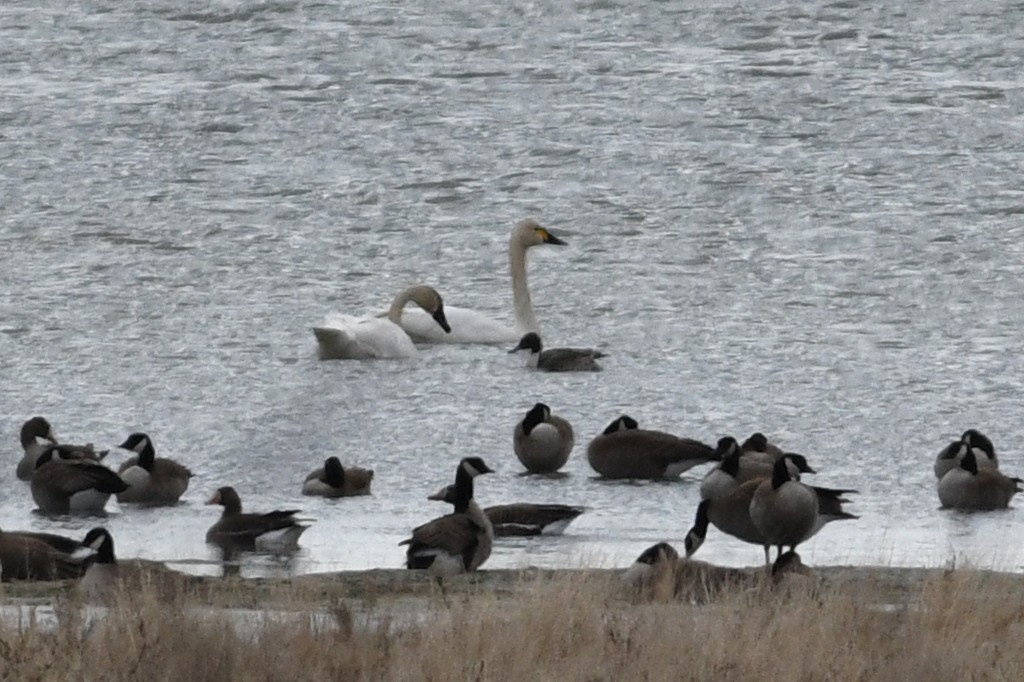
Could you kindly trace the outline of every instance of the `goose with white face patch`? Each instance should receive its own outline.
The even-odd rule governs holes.
[[[32,496],[41,512],[63,514],[74,512],[93,513],[102,511],[110,496],[125,490],[128,486],[119,475],[102,464],[89,459],[63,459],[57,446],[50,446],[40,456],[30,484]]]
[[[219,546],[227,558],[240,551],[253,551],[284,554],[297,551],[299,538],[308,527],[294,517],[300,510],[278,510],[265,513],[244,513],[239,495],[231,486],[225,486],[218,489],[206,504],[223,506],[223,513],[219,520],[210,527],[206,535],[206,543]]]
[[[814,488],[792,478],[785,457],[776,462],[771,479],[760,480],[748,504],[750,517],[762,537],[762,543],[767,558],[770,546],[776,546],[780,557],[785,546],[794,551],[798,545],[812,536],[830,520],[830,512],[838,510],[841,515],[842,494],[855,491],[837,490],[831,499],[835,504],[835,509],[823,508],[820,494]]]
[[[733,437],[723,437],[718,441],[715,457],[721,459],[720,463],[710,470],[701,481],[700,491],[701,499],[712,499],[725,496],[747,481],[771,477],[776,459],[763,451],[753,451],[741,448]],[[789,452],[787,459],[791,477],[795,480],[800,480],[800,473],[815,473],[803,455]]]
[[[404,306],[409,303],[415,303],[429,314],[432,321],[447,334],[451,331],[440,294],[434,288],[424,285],[415,285],[402,290],[394,299],[385,317],[336,314],[329,316],[321,326],[314,327],[313,332],[318,344],[318,357],[323,360],[352,359],[387,359],[414,357],[417,352],[414,343],[401,326]]]
[[[23,425],[20,432],[20,440],[23,450],[23,455],[17,466],[16,472],[19,479],[25,481],[30,481],[34,473],[39,456],[50,447],[57,447],[57,452],[65,459],[90,459],[94,461],[100,461],[109,451],[96,451],[92,444],[80,445],[60,444],[54,433],[51,425],[44,417],[36,416],[26,421]]]
[[[545,474],[557,472],[567,461],[574,445],[573,429],[567,420],[551,413],[550,407],[542,403],[536,403],[516,426],[513,435],[513,445],[515,454],[529,472],[539,474]]]
[[[427,570],[429,574],[439,577],[447,577],[476,570],[490,556],[494,537],[494,530],[490,521],[473,498],[473,479],[477,476],[493,472],[480,457],[467,457],[460,461],[456,471],[455,486],[454,512],[433,520],[414,529],[411,537],[398,544],[408,546],[406,553],[406,567],[410,569]]]
[[[304,495],[332,498],[365,495],[369,495],[374,472],[372,470],[355,467],[343,467],[340,460],[333,456],[326,459],[323,467],[316,469],[306,477],[302,489]]]
[[[81,547],[77,541],[58,535],[45,533],[0,531],[0,580],[6,582],[27,580],[32,581],[46,581],[78,578],[84,573],[88,565],[88,561],[72,555]]]
[[[493,526],[495,537],[550,535],[562,535],[571,522],[587,510],[583,507],[557,504],[511,503],[486,507],[482,510]],[[441,501],[455,505],[457,500],[455,485],[448,485],[432,495],[428,496],[428,500]]]
[[[686,557],[691,557],[705,541],[709,522],[722,532],[745,542],[763,546],[766,564],[770,562],[770,545],[778,543],[767,541],[765,532],[755,520],[754,499],[763,485],[771,485],[776,473],[780,469],[785,472],[787,482],[796,485],[792,472],[810,468],[795,463],[806,458],[795,453],[786,453],[776,464],[771,477],[738,482],[726,491],[723,485],[719,496],[702,500],[697,509],[693,527],[687,532],[685,543]],[[842,496],[858,492],[850,489],[834,489],[800,484],[801,489],[808,491],[815,501],[815,517],[810,527],[796,542],[804,542],[830,522],[840,520],[851,520],[859,517],[845,511],[842,505],[850,501]],[[800,492],[794,493],[787,487],[770,502],[774,505],[771,510],[763,510],[764,502],[759,502],[758,512],[764,524],[771,523],[771,530],[780,532],[794,515],[787,506],[793,497],[799,500]],[[737,460],[741,458],[739,450],[733,449],[724,458],[721,465],[722,478],[737,469]],[[799,524],[802,518],[797,516],[794,521]]]
[[[453,306],[446,307],[447,318],[451,326],[451,333],[441,333],[426,314],[414,309],[402,316],[400,325],[416,343],[501,343],[514,341],[529,331],[540,332],[533,309],[528,285],[526,264],[527,250],[535,246],[546,245],[563,246],[567,244],[534,220],[528,219],[517,224],[512,231],[509,244],[509,250],[513,299],[514,326],[498,321],[479,311]]]
[[[648,479],[652,480],[677,478],[682,472],[701,464],[716,461],[715,450],[702,442],[692,439],[679,437],[663,432],[638,428],[637,422],[624,414],[614,421],[588,444],[588,460],[592,468],[602,477],[608,479]]]
[[[187,489],[192,473],[188,468],[170,459],[155,456],[155,449],[151,439],[146,433],[133,433],[118,447],[137,453],[119,467],[119,473],[128,486],[126,490],[118,494],[118,501],[122,503],[135,503],[158,506],[176,504]]]
[[[968,429],[961,436],[960,440],[952,442],[940,451],[936,458],[933,470],[936,478],[940,480],[950,471],[958,468],[964,455],[968,449],[973,452],[977,468],[998,470],[999,466],[998,458],[991,440],[976,429]],[[960,444],[965,444],[967,448],[959,448]]]
[[[544,350],[539,334],[531,332],[524,335],[517,346],[508,352],[514,353],[524,350],[529,351],[526,366],[533,369],[551,372],[592,372],[601,371],[602,367],[597,363],[597,359],[605,357],[604,353],[596,349],[584,348],[557,348]]]
[[[84,575],[77,585],[77,589],[89,602],[99,604],[114,604],[120,599],[133,597],[143,592],[167,599],[172,599],[181,594],[189,580],[188,576],[172,570],[161,562],[137,559],[119,561],[115,555],[114,541],[110,533],[103,527],[91,529],[82,542],[77,556],[89,558],[90,563]]]
[[[1006,508],[1015,494],[1021,491],[1022,479],[1009,477],[993,468],[983,468],[979,466],[975,448],[962,441],[950,445],[954,459],[960,463],[957,467],[947,472],[938,483],[938,496],[943,507],[964,510],[993,510]]]

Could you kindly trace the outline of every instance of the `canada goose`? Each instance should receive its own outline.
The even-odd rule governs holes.
[[[371,494],[370,488],[374,474],[373,470],[354,467],[344,468],[337,457],[332,456],[325,460],[324,466],[315,470],[306,477],[302,489],[303,495],[320,496],[333,498]]]
[[[92,444],[81,445],[59,444],[50,424],[44,417],[36,416],[26,421],[21,428],[20,439],[23,450],[23,457],[18,463],[16,473],[19,480],[30,481],[34,472],[38,457],[49,447],[57,446],[59,455],[66,459],[80,458],[100,461],[109,451],[96,451]]]
[[[678,437],[668,433],[629,427],[637,421],[623,415],[611,423],[604,431],[589,443],[587,454],[590,465],[602,477],[608,479],[651,479],[674,478],[694,466],[715,460],[715,450],[707,445],[696,440]]]
[[[186,490],[193,473],[187,468],[171,459],[155,457],[155,449],[149,436],[144,433],[133,433],[118,447],[138,453],[120,465],[118,472],[128,485],[127,489],[116,496],[121,503],[140,503],[152,505],[174,505]]]
[[[495,537],[549,535],[561,535],[572,522],[586,510],[582,507],[556,504],[513,503],[486,507],[482,511],[490,519]],[[428,496],[429,500],[442,501],[454,505],[456,501],[456,489],[454,485],[448,485],[432,495]]]
[[[719,439],[715,452],[715,458],[720,459],[720,463],[711,469],[701,481],[700,490],[701,499],[712,499],[729,494],[742,483],[771,476],[775,460],[764,451],[743,450],[732,436]],[[815,473],[804,456],[790,452],[787,458],[791,477],[795,480],[800,480],[799,473]]]
[[[574,445],[573,429],[567,420],[556,415],[552,415],[549,407],[542,403],[536,403],[516,426],[513,435],[514,451],[520,461],[530,473],[543,474],[556,472],[566,463]]]
[[[455,480],[455,511],[451,514],[437,518],[414,529],[411,538],[402,541],[398,545],[408,545],[406,556],[406,567],[410,569],[427,569],[429,573],[440,578],[476,570],[490,555],[493,542],[494,532],[492,524],[473,499],[473,477],[493,472],[480,457],[469,457],[461,460],[457,468]]]
[[[78,584],[77,589],[91,603],[110,604],[119,596],[131,597],[143,590],[151,591],[155,589],[158,596],[167,598],[181,592],[187,581],[186,575],[170,569],[160,562],[141,560],[117,561],[112,535],[104,528],[100,527],[89,531],[81,544],[80,556],[91,556],[90,564]]]
[[[124,491],[128,487],[118,474],[102,464],[89,459],[63,459],[56,446],[50,446],[38,457],[36,470],[31,480],[31,494],[40,510],[45,513],[94,512],[102,511],[110,495]]]
[[[975,448],[962,441],[950,446],[954,451],[953,455],[960,465],[946,473],[938,483],[938,496],[943,507],[965,510],[990,510],[1006,508],[1014,495],[1021,490],[1022,479],[1009,477],[993,468],[979,468]]]
[[[601,366],[595,361],[599,358],[605,357],[604,353],[595,349],[583,348],[558,348],[543,350],[540,336],[534,332],[529,332],[522,337],[518,345],[508,353],[515,353],[521,350],[529,350],[530,354],[527,360],[527,367],[544,371],[560,372],[565,371],[602,371]]]
[[[417,351],[413,342],[400,325],[403,309],[407,303],[415,303],[429,313],[435,323],[447,333],[452,330],[446,319],[442,298],[436,290],[426,285],[414,285],[402,291],[394,298],[385,318],[372,315],[359,316],[336,314],[329,316],[322,326],[315,327],[313,331],[318,343],[318,355],[321,360],[342,359],[406,358],[415,356]]]
[[[659,542],[643,551],[629,568],[622,575],[623,582],[630,586],[637,588],[648,586],[660,579],[673,575],[679,559],[678,553],[673,546],[665,542]]]
[[[812,535],[819,521],[819,506],[818,497],[812,488],[791,478],[785,459],[780,459],[775,464],[771,479],[762,480],[756,488],[750,501],[749,510],[750,518],[762,536],[766,557],[770,546],[776,546],[780,556],[784,545],[795,551],[799,544]]]
[[[958,447],[960,443],[967,444],[974,453],[977,467],[984,469],[998,469],[998,459],[991,440],[975,429],[968,429],[961,436],[960,440],[951,443],[941,450],[936,459],[933,469],[936,478],[941,480],[949,471],[957,468],[965,451]]]
[[[5,532],[0,529],[0,581],[29,580],[46,581],[79,578],[87,568],[88,562],[72,555],[80,546],[79,542],[58,535],[26,532]]]
[[[760,545],[764,548],[766,564],[770,562],[769,545],[765,543],[765,534],[753,519],[752,502],[757,492],[763,484],[771,484],[771,478],[749,480],[738,485],[720,496],[702,500],[698,506],[693,527],[689,530],[684,541],[687,557],[692,556],[703,543],[710,523],[722,532],[748,543]],[[809,490],[816,502],[816,514],[813,526],[799,541],[805,541],[818,532],[825,524],[835,520],[854,519],[859,518],[843,510],[842,504],[849,501],[842,496],[857,491],[846,489],[835,489],[813,486],[803,486]],[[792,460],[801,456],[789,452],[777,463],[789,476],[796,467]],[[738,455],[733,453],[723,462],[728,468]]]
[[[428,316],[413,308],[401,317],[401,326],[416,343],[499,343],[515,341],[528,331],[539,332],[539,327],[534,314],[527,282],[526,260],[527,250],[532,247],[546,244],[563,246],[567,243],[558,238],[534,220],[526,219],[514,226],[509,240],[509,251],[513,296],[514,328],[505,323],[497,321],[478,311],[454,306],[446,306],[446,315],[452,329],[450,334],[442,333]]]
[[[741,447],[741,451],[745,454],[763,453],[771,457],[772,463],[782,457],[785,453],[781,448],[774,444],[770,443],[765,435],[760,432],[756,432],[745,440]]]
[[[206,535],[206,542],[220,547],[228,556],[238,551],[260,551],[278,553],[288,553],[296,550],[299,538],[308,527],[300,523],[295,517],[299,510],[283,510],[264,513],[243,513],[240,499],[234,488],[227,486],[218,489],[206,504],[210,505],[219,504],[225,508],[219,520],[210,527]]]

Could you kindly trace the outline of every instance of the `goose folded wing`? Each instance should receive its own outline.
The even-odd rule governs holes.
[[[128,486],[117,473],[103,465],[87,460],[66,460],[56,465],[47,465],[46,475],[49,484],[62,493],[69,496],[82,491],[94,489],[100,492],[114,494],[126,490]]]

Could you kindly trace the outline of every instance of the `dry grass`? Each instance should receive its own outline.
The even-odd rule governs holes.
[[[234,584],[240,602],[251,602],[250,588],[290,611],[246,621],[221,609],[197,610],[191,601],[162,602],[155,590],[124,600],[102,617],[95,617],[71,600],[61,608],[58,627],[0,627],[0,673],[5,680],[217,680],[618,680],[995,680],[1024,679],[1024,583],[1018,577],[967,570],[901,573],[886,570],[823,574],[817,580],[800,577],[780,588],[751,573],[696,572],[688,568],[643,594],[629,593],[612,572],[509,573],[496,582],[482,576],[450,583],[443,594],[426,581],[387,577],[408,587],[398,600],[367,588],[354,597],[339,597],[333,581],[294,581],[271,595],[267,584]],[[198,597],[203,601],[232,601],[204,586]]]

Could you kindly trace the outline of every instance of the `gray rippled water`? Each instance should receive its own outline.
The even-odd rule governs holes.
[[[622,565],[654,540],[681,541],[696,509],[698,469],[680,483],[624,484],[595,481],[585,459],[585,444],[622,411],[644,425],[707,440],[759,430],[811,459],[823,484],[857,488],[858,521],[833,525],[802,550],[807,562],[937,565],[953,560],[1020,569],[1024,551],[1006,540],[1024,528],[1019,511],[968,515],[939,510],[930,463],[941,446],[969,426],[991,435],[1009,472],[1024,472],[1020,449],[1022,214],[1024,28],[1018,3],[731,2],[399,3],[196,1],[13,2],[0,6],[0,425],[10,462],[0,470],[0,523],[7,528],[55,528],[82,535],[97,520],[40,518],[14,472],[19,424],[33,414],[47,415],[64,438],[116,446],[133,429],[149,431],[160,453],[180,459],[198,473],[183,505],[169,510],[112,509],[106,520],[122,554],[192,563],[194,571],[217,571],[202,536],[219,512],[201,504],[218,485],[233,484],[251,510],[299,506],[314,523],[290,565],[255,558],[245,571],[310,571],[401,565],[399,542],[412,526],[444,511],[423,497],[449,479],[460,456],[480,454],[498,471],[477,486],[480,501],[563,501],[590,507],[563,538],[501,543],[492,566]],[[601,375],[562,376],[528,373],[518,357],[489,346],[430,347],[408,362],[325,362],[314,359],[310,329],[329,312],[379,311],[409,282],[431,282],[452,302],[512,319],[506,244],[513,223],[533,215],[571,243],[567,249],[533,249],[530,273],[534,302],[550,344],[598,345],[610,352]],[[578,441],[563,480],[523,478],[511,450],[512,425],[539,398],[574,422]],[[303,476],[331,454],[377,470],[374,496],[326,503],[297,495]],[[761,551],[714,534],[699,555],[726,564],[757,564]]]

